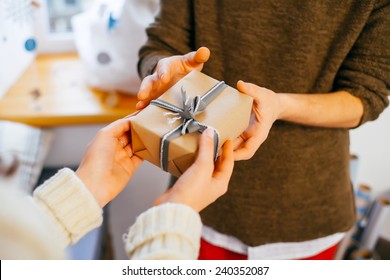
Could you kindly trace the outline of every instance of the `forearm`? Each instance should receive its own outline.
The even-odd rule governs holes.
[[[358,98],[345,91],[340,91],[336,92],[323,94],[296,94],[282,93],[278,95],[280,102],[281,110],[278,119],[304,125],[313,126],[339,128],[352,128],[359,125],[363,112],[363,106],[362,101]]]

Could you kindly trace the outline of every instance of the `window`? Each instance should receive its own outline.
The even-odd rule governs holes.
[[[62,33],[71,32],[71,17],[76,14],[77,14],[83,11],[82,2],[81,0],[47,0],[49,26],[50,33]]]
[[[34,18],[35,26],[34,26],[38,44],[38,53],[66,52],[75,51],[72,35],[71,18],[75,15],[86,10],[95,1],[91,0],[41,0],[40,2],[41,6],[35,15],[35,20]]]

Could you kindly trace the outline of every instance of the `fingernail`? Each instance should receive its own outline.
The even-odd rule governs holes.
[[[142,103],[140,100],[138,103],[137,101],[136,108],[137,109],[139,109],[141,107]]]
[[[209,127],[210,128],[208,128],[203,132],[207,135],[206,136],[212,139],[214,139],[214,129]]]

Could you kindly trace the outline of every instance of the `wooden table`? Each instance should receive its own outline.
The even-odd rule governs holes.
[[[128,115],[135,111],[135,105],[137,101],[135,95],[130,95],[114,93],[109,93],[92,89],[85,85],[83,70],[81,63],[76,54],[59,54],[54,55],[41,55],[30,65],[19,79],[0,100],[0,120],[6,120],[18,122],[41,127],[54,126],[108,123]],[[117,100],[116,105],[109,105],[113,100]]]

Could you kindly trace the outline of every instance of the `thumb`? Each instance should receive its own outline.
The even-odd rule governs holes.
[[[255,85],[251,83],[247,83],[241,80],[240,79],[237,83],[237,89],[241,92],[254,98],[258,97],[257,96],[256,91],[256,87]]]
[[[210,56],[210,50],[206,47],[200,47],[197,51],[193,52],[190,53],[185,56],[187,64],[192,67],[198,67],[199,65],[204,63],[207,62]]]
[[[198,153],[197,157],[195,161],[195,165],[199,167],[205,172],[209,173],[210,177],[214,169],[214,129],[210,128],[207,128],[202,134],[200,137],[199,142],[199,146]]]

